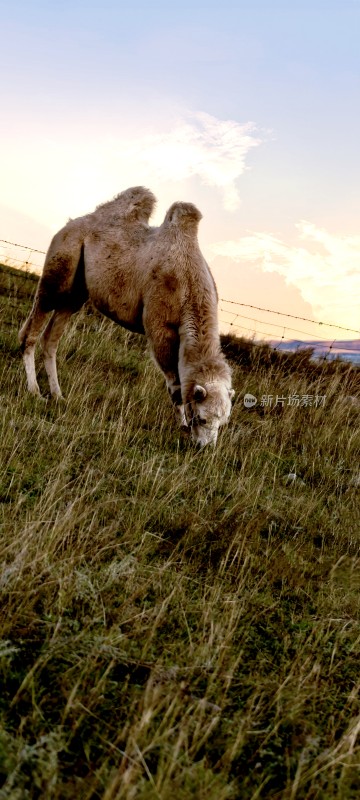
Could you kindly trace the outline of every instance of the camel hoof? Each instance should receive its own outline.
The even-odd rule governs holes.
[[[40,394],[40,393],[34,392],[29,395],[37,402],[38,402],[42,405],[46,403],[47,403],[47,398]]]
[[[36,388],[33,388],[29,389],[29,395],[35,398],[44,399],[42,395],[41,394],[40,390],[37,386]]]
[[[52,394],[51,396],[51,400],[62,405],[66,403],[66,400],[62,394]]]

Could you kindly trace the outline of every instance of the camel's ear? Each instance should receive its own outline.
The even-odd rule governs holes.
[[[234,389],[227,390],[229,391],[229,397],[231,401],[234,399],[235,393]]]
[[[204,400],[207,395],[206,389],[200,385],[195,385],[194,390],[194,398],[195,402],[200,402]]]

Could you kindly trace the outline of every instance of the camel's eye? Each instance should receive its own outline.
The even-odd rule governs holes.
[[[191,426],[196,427],[201,426],[205,426],[207,422],[207,420],[199,417],[198,415],[194,414],[191,419]]]

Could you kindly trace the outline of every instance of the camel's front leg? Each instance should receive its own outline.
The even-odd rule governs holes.
[[[165,377],[169,394],[172,402],[175,408],[176,413],[178,421],[180,427],[188,429],[187,423],[185,415],[184,406],[182,401],[182,397],[181,388],[178,375],[174,375],[169,373],[165,373]]]
[[[149,318],[145,313],[144,318],[144,326],[153,357],[163,373],[166,381],[168,391],[176,412],[177,419],[180,427],[188,427],[186,421],[184,409],[179,375],[178,370],[179,346],[179,339],[177,331],[160,323],[159,319]]]

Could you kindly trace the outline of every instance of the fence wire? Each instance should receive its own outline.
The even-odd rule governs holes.
[[[220,316],[219,321],[228,328],[240,331],[246,331],[256,342],[256,337],[270,337],[272,346],[275,340],[280,340],[275,349],[293,342],[294,337],[290,334],[297,333],[312,339],[299,343],[298,347],[310,347],[318,344],[322,356],[337,352],[343,356],[350,354],[360,358],[360,342],[358,347],[356,341],[355,346],[350,341],[348,345],[346,340],[335,339],[329,344],[320,336],[309,331],[305,331],[294,327],[290,324],[280,324],[272,322],[268,319],[262,320],[222,306],[219,314],[230,315],[228,319]],[[331,328],[355,334],[360,335],[360,330],[352,329],[332,323],[315,320],[292,314],[224,298],[221,298],[219,302],[240,308],[244,308],[284,317],[288,320],[296,320],[327,328]],[[32,254],[45,255],[45,251],[21,244],[2,239],[0,239],[0,247],[13,247],[30,253],[26,260],[9,254],[2,255],[8,262],[12,261],[27,267],[31,266],[41,269],[43,264],[35,263],[30,259]],[[257,328],[263,326],[282,329],[282,334]],[[252,321],[254,326],[243,325],[240,320]],[[258,338],[258,342],[265,339]]]

